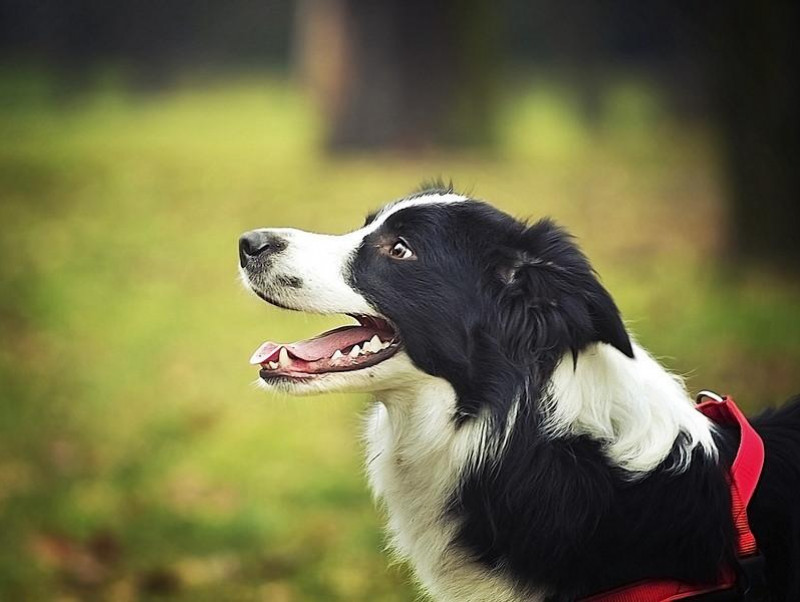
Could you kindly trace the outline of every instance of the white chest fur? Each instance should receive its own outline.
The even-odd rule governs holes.
[[[437,602],[498,602],[537,601],[528,594],[523,597],[503,575],[490,572],[471,561],[466,553],[451,545],[458,525],[455,517],[447,515],[447,504],[456,488],[462,471],[482,456],[484,435],[480,420],[455,430],[452,419],[455,407],[455,393],[445,380],[428,377],[412,388],[382,394],[372,410],[366,425],[368,475],[374,494],[386,506],[392,547],[397,554],[411,562],[420,581]]]

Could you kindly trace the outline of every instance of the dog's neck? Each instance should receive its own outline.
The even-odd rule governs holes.
[[[380,403],[373,416],[367,435],[370,442],[380,442],[381,449],[370,450],[370,462],[386,460],[386,454],[392,457],[393,470],[402,471],[416,463],[427,464],[429,474],[444,475],[452,470],[438,470],[447,467],[461,467],[470,460],[474,451],[477,424],[471,424],[465,429],[455,429],[453,419],[456,409],[456,393],[446,380],[426,375],[401,388],[382,392],[375,397]],[[435,489],[437,493],[453,486],[453,482],[442,476],[443,482],[426,483],[426,487]],[[387,483],[372,482],[374,489],[381,494],[391,488]],[[378,479],[380,475],[370,474]]]
[[[455,522],[446,519],[446,505],[458,487],[459,480],[469,465],[482,459],[485,422],[480,419],[471,420],[455,428],[456,394],[448,381],[424,375],[404,388],[381,392],[367,423],[367,471],[374,495],[386,506],[392,547],[400,556],[411,561],[420,580],[436,600],[467,602],[490,600],[501,602],[518,602],[522,600],[515,585],[497,573],[490,579],[470,561],[468,555],[453,549],[452,545],[458,526]],[[543,598],[532,593],[524,600],[534,602]]]

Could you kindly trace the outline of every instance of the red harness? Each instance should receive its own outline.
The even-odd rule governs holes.
[[[764,448],[762,440],[730,397],[722,398],[710,392],[702,392],[698,399],[708,398],[696,408],[715,423],[726,426],[738,426],[740,433],[740,444],[729,474],[733,519],[737,535],[736,550],[740,568],[745,567],[757,560],[761,560],[753,533],[750,529],[747,516],[747,508],[759,480],[764,460]],[[580,602],[671,602],[686,599],[704,594],[734,589],[741,585],[739,581],[740,572],[733,567],[725,566],[715,582],[704,584],[690,584],[668,579],[643,581],[585,598]],[[753,583],[747,583],[746,588],[754,587]]]

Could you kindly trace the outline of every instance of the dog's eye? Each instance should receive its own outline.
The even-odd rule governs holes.
[[[404,239],[398,239],[392,246],[389,252],[389,254],[392,258],[404,260],[405,259],[410,259],[414,257],[414,253],[413,252],[408,245]]]

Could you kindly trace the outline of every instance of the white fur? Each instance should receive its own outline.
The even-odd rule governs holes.
[[[465,471],[490,455],[485,418],[478,418],[457,430],[452,427],[456,410],[455,393],[447,381],[420,373],[416,381],[381,392],[367,422],[367,470],[374,495],[387,507],[392,548],[400,557],[410,560],[420,581],[435,600],[443,602],[535,602],[544,596],[530,592],[524,593],[501,572],[493,572],[472,561],[466,551],[455,547],[452,543],[459,525],[453,517],[446,515],[446,505]]]
[[[373,221],[363,229],[372,232],[385,222],[388,217],[401,210],[411,207],[434,204],[447,204],[461,202],[466,202],[470,199],[461,195],[453,193],[433,193],[409,199],[404,199],[391,204],[387,205],[380,210]]]
[[[343,313],[374,314],[376,310],[370,306],[365,299],[348,285],[344,277],[349,261],[365,236],[363,229],[339,236],[311,233],[295,229],[279,228],[264,230],[278,236],[287,243],[286,249],[279,254],[270,270],[262,275],[250,276],[249,281],[255,287],[259,288],[277,302],[301,311],[324,314]],[[287,278],[298,277],[302,279],[302,287],[298,289],[279,285],[281,277]]]
[[[605,452],[614,464],[633,473],[646,473],[657,467],[667,456],[681,432],[686,436],[680,457],[674,469],[680,471],[688,466],[693,448],[700,446],[710,457],[716,457],[711,424],[705,416],[697,411],[680,378],[668,372],[644,350],[634,343],[635,360],[631,360],[609,345],[595,344],[581,353],[576,366],[570,353],[564,357],[555,371],[547,392],[545,429],[551,436],[586,435],[605,444]]]

